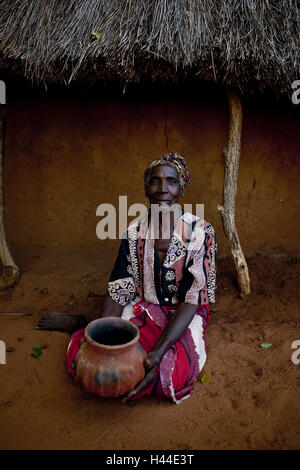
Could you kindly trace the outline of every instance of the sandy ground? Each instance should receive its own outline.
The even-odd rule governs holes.
[[[300,302],[298,284],[300,269],[300,258],[267,258],[258,256],[249,260],[252,283],[252,294],[242,301],[237,294],[231,260],[220,260],[218,267],[217,303],[212,306],[210,323],[206,334],[208,359],[195,385],[192,396],[178,405],[153,397],[145,397],[138,401],[122,404],[119,399],[106,399],[93,396],[82,390],[66,371],[64,363],[68,337],[66,333],[35,330],[35,323],[43,312],[66,312],[88,314],[90,319],[95,318],[103,297],[106,274],[101,280],[98,275],[110,270],[93,252],[87,253],[83,248],[77,252],[41,247],[29,247],[14,254],[22,270],[21,280],[16,287],[0,295],[0,339],[6,344],[6,364],[0,364],[0,449],[94,449],[119,450],[164,449],[181,450],[214,449],[300,449],[300,365],[292,363],[292,342],[300,340],[299,311]],[[31,358],[32,347],[37,344],[44,345],[42,356],[37,359]],[[204,372],[210,377],[210,383],[200,382]],[[273,343],[268,349],[261,348],[260,343]],[[3,313],[18,313],[23,315],[7,315]]]

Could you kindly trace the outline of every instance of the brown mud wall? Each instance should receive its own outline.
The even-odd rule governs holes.
[[[185,88],[152,90],[130,87],[124,95],[119,89],[110,91],[99,89],[87,90],[39,91],[14,89],[8,86],[5,152],[5,189],[7,238],[13,253],[30,246],[94,249],[98,256],[110,265],[118,248],[118,240],[99,240],[96,236],[96,226],[100,219],[96,214],[96,207],[103,203],[112,203],[118,209],[118,195],[128,195],[128,207],[134,203],[146,203],[143,191],[143,170],[151,159],[174,150],[186,157],[189,165],[192,181],[182,202],[193,204],[205,203],[205,218],[213,224],[217,233],[219,257],[226,257],[229,253],[216,204],[222,203],[223,167],[222,150],[227,140],[228,118],[226,98],[224,91],[212,87],[193,89]],[[284,101],[263,96],[259,98],[245,98],[242,146],[236,211],[238,232],[246,256],[265,255],[294,255],[299,253],[299,219],[298,215],[300,159],[299,108],[288,99]]]

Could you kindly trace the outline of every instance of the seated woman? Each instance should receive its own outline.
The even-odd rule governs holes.
[[[206,362],[206,349],[204,333],[209,321],[209,313],[208,304],[214,302],[216,263],[216,241],[213,227],[204,220],[182,210],[171,210],[178,205],[179,198],[184,195],[186,184],[191,181],[185,159],[176,153],[170,153],[149,163],[144,173],[145,193],[150,203],[150,208],[159,206],[158,218],[153,216],[154,212],[150,210],[146,218],[132,223],[127,229],[127,237],[122,239],[119,251],[108,285],[108,293],[101,310],[100,317],[120,316],[134,323],[140,330],[140,343],[147,353],[144,363],[146,374],[144,378],[123,400],[138,398],[147,394],[153,394],[167,398],[177,403],[189,396],[192,390],[192,385]],[[68,332],[81,328],[72,335],[67,352],[67,367],[72,376],[76,373],[72,366],[84,334],[86,319],[63,315],[50,316],[46,315],[38,322],[37,329],[60,329]],[[157,236],[153,237],[154,221],[157,226]],[[163,225],[168,215],[169,220],[168,224]]]

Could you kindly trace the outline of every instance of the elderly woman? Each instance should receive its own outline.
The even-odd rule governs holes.
[[[177,403],[190,395],[193,383],[206,362],[206,349],[204,335],[209,319],[208,304],[214,302],[216,263],[216,241],[213,227],[205,221],[182,210],[172,211],[172,207],[178,207],[178,199],[184,195],[186,186],[190,181],[188,169],[184,158],[176,153],[170,153],[149,163],[144,173],[145,193],[150,203],[150,208],[159,206],[158,217],[153,217],[154,212],[150,210],[147,217],[130,225],[127,231],[127,236],[122,239],[118,255],[108,283],[108,294],[103,304],[100,317],[115,316],[124,318],[134,323],[140,330],[140,343],[147,353],[144,363],[146,373],[144,379],[123,400],[138,398],[147,394],[153,394],[167,398]],[[70,373],[75,374],[72,364],[78,351],[80,341],[84,334],[84,319],[69,319],[74,325],[62,328],[63,318],[57,318],[57,322],[61,322],[60,328],[69,331],[80,325],[82,329],[74,333],[70,340],[67,355],[67,367]],[[54,329],[53,319],[48,316],[40,321],[38,328]],[[152,237],[154,224],[158,232]],[[168,215],[168,225],[164,223]]]

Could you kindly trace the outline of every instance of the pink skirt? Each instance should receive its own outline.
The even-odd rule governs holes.
[[[176,403],[188,397],[192,391],[192,386],[204,365],[206,358],[206,346],[204,337],[204,333],[209,322],[209,314],[208,305],[200,305],[198,308],[194,318],[183,334],[169,350],[164,354],[159,365],[156,370],[155,378],[151,384],[131,399],[136,399],[146,395],[152,394],[169,399]],[[128,308],[126,318],[138,327],[140,334],[139,342],[148,354],[154,347],[172,315],[176,306],[169,307],[157,305],[142,300],[132,305],[128,316]],[[75,359],[80,346],[81,339],[85,337],[85,328],[77,331],[71,336],[68,347],[66,357],[66,367],[70,374],[75,378],[76,372]]]

